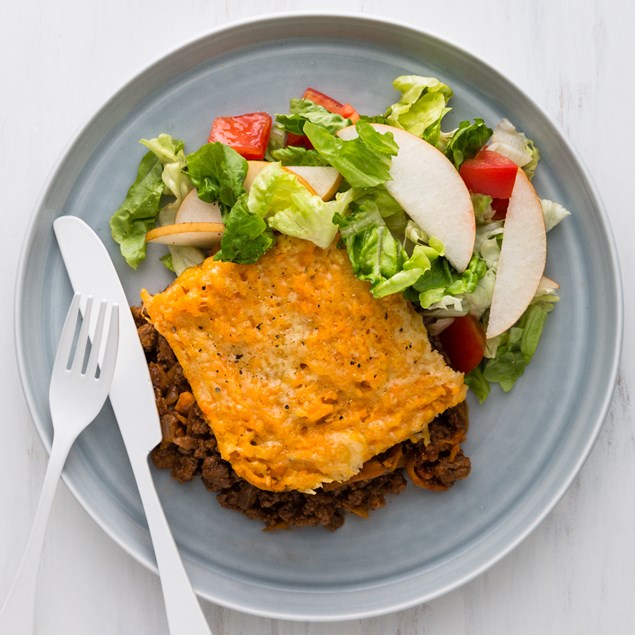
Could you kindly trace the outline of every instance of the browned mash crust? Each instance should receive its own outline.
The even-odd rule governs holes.
[[[372,459],[403,442],[429,441],[429,424],[441,413],[465,400],[466,388],[461,374],[454,372],[431,346],[420,317],[406,300],[396,294],[376,301],[369,292],[367,284],[354,278],[346,253],[334,247],[324,251],[305,241],[280,236],[275,247],[253,266],[207,260],[203,265],[186,270],[167,290],[154,296],[143,293],[144,308],[153,326],[166,338],[191,386],[193,397],[212,430],[222,459],[230,463],[236,474],[259,490],[312,492],[328,483],[349,481]]]

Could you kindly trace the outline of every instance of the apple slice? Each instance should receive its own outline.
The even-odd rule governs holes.
[[[154,243],[195,247],[206,249],[210,249],[216,246],[220,242],[224,228],[223,223],[205,222],[185,222],[157,227],[147,232],[146,237],[147,242]]]
[[[472,256],[475,239],[475,218],[469,191],[452,163],[435,147],[418,137],[402,129],[382,124],[371,124],[379,133],[391,132],[399,149],[398,154],[392,157],[390,170],[391,180],[385,183],[386,188],[412,219],[427,233],[443,242],[447,259],[459,271],[465,270]],[[354,126],[348,126],[337,133],[342,139],[349,140],[358,136]]]
[[[222,217],[219,205],[216,203],[209,203],[204,201],[199,198],[195,188],[182,200],[175,217],[175,223],[183,223],[187,222],[202,223],[206,222],[210,223],[222,223]]]
[[[285,170],[296,175],[302,184],[325,201],[330,200],[336,193],[342,181],[342,176],[336,169],[330,166],[283,166]]]
[[[560,288],[560,285],[556,282],[545,276],[542,277],[537,288],[537,292],[541,291],[546,293],[550,293],[554,292]]]
[[[546,233],[542,206],[533,186],[522,169],[519,169],[509,203],[505,221],[503,239],[494,288],[486,336],[489,339],[501,334],[513,325],[522,315],[534,297],[543,277],[546,260]]]
[[[253,182],[263,169],[269,165],[270,165],[270,162],[262,160],[247,160],[248,168],[246,176],[243,185],[246,191],[249,191]]]
[[[295,175],[299,180],[312,194],[320,196],[325,201],[330,200],[336,193],[341,183],[342,178],[338,171],[334,168],[329,166],[283,166],[283,169]],[[253,160],[248,162],[248,169],[244,184],[245,188],[248,192],[254,180],[262,170],[270,164],[268,161],[257,161]]]

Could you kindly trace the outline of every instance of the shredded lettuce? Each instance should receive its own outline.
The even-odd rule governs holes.
[[[570,215],[570,212],[560,204],[547,199],[541,199],[541,204],[545,222],[545,227],[547,232],[549,231],[559,224],[565,218]]]
[[[514,125],[505,118],[495,128],[492,137],[489,149],[500,153],[512,160],[523,170],[530,179],[533,178],[536,168],[540,158],[540,152],[532,140],[528,139],[524,133],[517,131]]]
[[[494,221],[481,225],[477,225],[475,239],[475,250],[483,259],[489,269],[497,270],[498,262],[500,255],[502,237],[504,232],[503,225],[503,221]]]
[[[437,79],[415,75],[399,76],[393,82],[394,88],[401,92],[400,100],[387,109],[384,116],[388,124],[404,129],[436,146],[439,140],[441,120],[449,110],[446,105],[454,93],[451,88]]]
[[[476,223],[480,225],[490,223],[495,213],[491,205],[492,201],[491,196],[483,194],[470,192],[470,194],[474,211]]]
[[[310,122],[305,124],[304,131],[318,153],[332,166],[336,168],[352,188],[363,188],[372,187],[383,184],[391,178],[389,170],[392,156],[397,155],[398,149],[391,133],[382,134],[376,131],[369,123],[360,121],[355,125],[358,135],[355,139],[345,140],[331,134],[325,129]]]

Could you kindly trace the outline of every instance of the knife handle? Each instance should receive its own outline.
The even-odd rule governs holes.
[[[154,549],[162,587],[170,635],[212,635],[201,608],[190,582],[158,496],[147,459],[136,460],[131,456],[131,463],[144,509]]]

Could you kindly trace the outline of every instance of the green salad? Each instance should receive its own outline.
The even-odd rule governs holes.
[[[288,112],[272,115],[262,112],[214,118],[208,142],[193,151],[167,133],[140,141],[147,149],[125,199],[109,220],[112,234],[129,266],[136,269],[145,258],[148,242],[167,245],[162,263],[177,274],[209,257],[248,266],[272,248],[279,233],[308,240],[325,249],[335,242],[348,253],[354,275],[367,282],[376,299],[400,292],[420,311],[427,328],[480,401],[487,397],[494,382],[508,392],[523,373],[536,351],[548,314],[558,301],[558,284],[544,276],[547,233],[570,213],[560,204],[538,197],[531,182],[541,158],[535,143],[505,119],[491,127],[479,116],[448,130],[441,127],[454,91],[439,79],[408,75],[393,80],[398,97],[383,113],[367,115],[312,88],[290,100]]]

